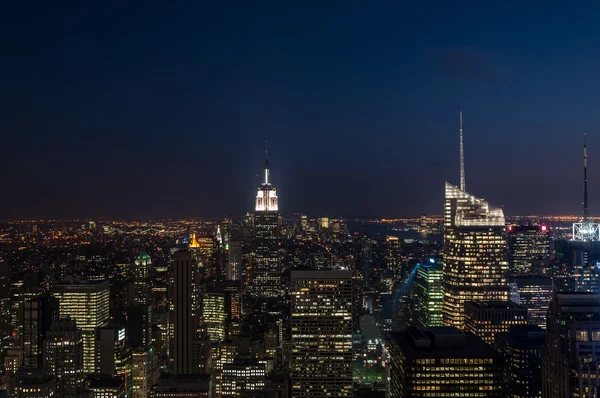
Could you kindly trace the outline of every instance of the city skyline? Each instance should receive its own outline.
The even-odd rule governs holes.
[[[594,91],[598,44],[592,39],[599,28],[590,20],[593,10],[544,7],[546,19],[536,18],[539,10],[534,4],[519,5],[518,12],[509,5],[472,5],[404,8],[399,4],[368,8],[352,2],[341,5],[315,5],[293,10],[287,5],[241,5],[232,11],[221,5],[172,8],[103,5],[84,9],[42,5],[34,11],[14,3],[5,10],[1,33],[8,61],[0,67],[4,74],[0,129],[6,134],[7,153],[0,164],[8,172],[0,205],[0,218],[157,217],[208,217],[240,215],[252,208],[252,192],[259,181],[262,142],[268,138],[272,147],[273,182],[281,192],[281,212],[389,217],[440,213],[443,181],[458,183],[458,111],[464,111],[465,166],[470,192],[503,206],[507,214],[580,214],[580,136],[589,132],[590,211],[593,216],[600,203],[595,187],[600,171],[595,104]],[[191,200],[177,196],[174,187],[191,181]],[[556,26],[571,26],[574,30],[566,37]]]

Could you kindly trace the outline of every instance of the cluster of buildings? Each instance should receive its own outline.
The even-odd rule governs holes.
[[[571,239],[554,236],[546,223],[508,223],[502,210],[467,192],[462,168],[460,187],[446,183],[443,222],[443,239],[406,237],[382,232],[375,237],[360,232],[347,220],[294,214],[290,220],[282,218],[266,155],[263,181],[258,188],[254,211],[236,222],[139,224],[85,223],[79,235],[68,232],[27,231],[28,247],[20,236],[11,247],[0,252],[0,297],[1,397],[91,397],[112,398],[209,397],[213,398],[450,397],[598,397],[600,393],[600,248],[597,225],[588,216],[586,193],[584,218],[574,226]],[[424,215],[417,224],[419,233],[437,230]],[[61,236],[68,237],[69,248],[60,248]]]

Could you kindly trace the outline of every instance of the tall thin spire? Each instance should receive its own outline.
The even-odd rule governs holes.
[[[589,215],[588,196],[588,192],[587,169],[587,157],[586,138],[586,134],[584,134],[584,148],[583,146],[584,154],[583,158],[584,162],[584,201],[583,203],[584,207],[583,212],[583,216],[584,220],[587,220]]]
[[[463,139],[462,118],[462,109],[460,112],[460,189],[464,192],[466,188],[465,181],[465,171],[464,160]]]
[[[269,184],[269,174],[268,155],[268,141],[265,141],[265,179],[264,183],[267,184]]]

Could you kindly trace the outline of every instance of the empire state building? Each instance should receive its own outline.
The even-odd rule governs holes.
[[[250,293],[257,297],[264,298],[277,297],[283,295],[282,271],[281,261],[279,255],[280,233],[279,220],[278,199],[275,187],[270,182],[268,159],[268,152],[265,150],[265,158],[264,181],[259,187],[257,192],[255,210],[255,261],[252,281],[249,286]]]

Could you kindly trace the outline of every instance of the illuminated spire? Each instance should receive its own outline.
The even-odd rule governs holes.
[[[462,111],[460,111],[460,189],[464,192],[466,188],[465,181],[465,172],[464,159],[463,140],[462,119]]]
[[[269,179],[269,174],[268,155],[268,141],[265,141],[265,179],[264,183],[266,184],[270,184]]]
[[[586,138],[586,134],[584,134],[584,148],[583,146],[584,154],[583,158],[584,162],[584,198],[583,207],[584,205],[583,214],[583,220],[587,220],[589,216],[588,194],[587,173],[587,157]]]
[[[278,200],[276,190],[274,186],[270,182],[270,171],[268,161],[268,152],[267,141],[265,141],[265,158],[264,181],[258,188],[256,199],[255,211],[278,211]]]

